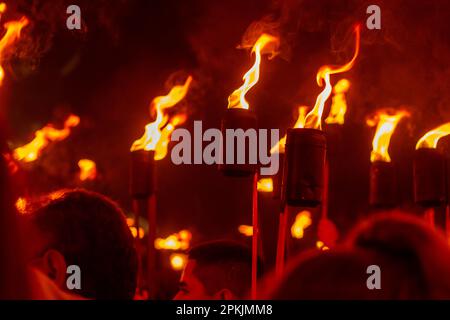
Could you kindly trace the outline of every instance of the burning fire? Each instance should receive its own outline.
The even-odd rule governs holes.
[[[329,250],[329,247],[324,244],[324,242],[323,242],[319,240],[319,241],[316,242],[316,247],[320,250],[324,251]]]
[[[183,270],[187,262],[187,257],[185,254],[175,253],[170,255],[170,262],[172,269],[176,271],[180,271]]]
[[[397,126],[400,120],[405,117],[411,115],[406,111],[402,110],[394,112],[393,114],[385,110],[383,110],[376,113],[374,117],[370,118],[366,121],[367,125],[372,126],[377,126],[375,134],[372,145],[373,145],[373,149],[371,153],[371,162],[379,161],[388,162],[392,162],[388,152],[391,137]]]
[[[190,242],[192,238],[192,233],[187,230],[183,230],[179,232],[174,234],[173,234],[166,238],[157,238],[155,241],[155,248],[159,250],[187,250],[190,246]]]
[[[169,116],[165,114],[165,110],[174,106],[184,99],[188,91],[193,78],[189,76],[184,84],[185,85],[175,85],[166,96],[161,96],[157,97],[152,101],[151,108],[156,111],[156,120],[153,122],[146,125],[144,135],[133,143],[130,151],[144,150],[148,151],[153,150],[155,151],[155,159],[160,160],[164,158],[167,153],[167,149],[169,141],[170,135],[176,127],[174,126],[181,124],[186,119],[182,116],[176,116],[171,120],[169,122]]]
[[[26,198],[22,197],[19,197],[16,201],[15,205],[17,212],[21,214],[25,214],[27,211],[28,202],[27,202]]]
[[[253,236],[253,226],[245,225],[241,225],[238,227],[238,231],[245,236],[249,237]]]
[[[308,211],[300,211],[302,212],[298,213],[293,224],[291,228],[291,234],[293,238],[299,239],[303,238],[304,234],[304,230],[312,224],[311,213]]]
[[[131,233],[134,238],[137,238],[138,234],[138,228],[136,228],[135,224],[135,220],[132,218],[127,218],[126,221]],[[139,227],[139,239],[143,239],[145,234],[145,232],[143,228],[141,227]]]
[[[94,161],[87,159],[82,159],[78,161],[78,165],[80,170],[79,175],[79,179],[82,181],[90,180],[94,180],[96,178],[97,174],[96,164]]]
[[[246,101],[245,96],[250,89],[259,81],[260,71],[261,58],[262,52],[269,44],[272,44],[270,51],[271,57],[273,57],[279,45],[279,38],[266,34],[262,34],[258,39],[254,45],[252,49],[252,53],[255,53],[255,61],[253,65],[243,77],[244,83],[241,87],[237,89],[229,96],[228,101],[228,108],[234,108],[249,109],[249,103]]]
[[[273,192],[273,182],[272,178],[261,178],[257,183],[257,191],[260,192],[264,192],[268,193]]]
[[[51,142],[61,141],[67,138],[71,134],[71,129],[77,126],[80,122],[80,118],[75,115],[70,115],[64,123],[64,129],[56,129],[53,125],[49,124],[43,128],[35,132],[35,138],[29,143],[21,147],[16,148],[13,153],[13,158],[19,161],[30,162],[36,161],[43,149],[47,147]]]
[[[6,31],[4,35],[0,40],[0,64],[3,60],[3,56],[5,52],[21,35],[21,31],[24,27],[28,25],[28,20],[26,17],[22,17],[19,21],[11,21],[4,24]],[[0,85],[2,84],[4,77],[4,71],[3,66],[0,65]],[[6,3],[0,3],[0,17],[6,10]]]
[[[438,143],[441,138],[450,134],[450,122],[448,122],[428,132],[420,139],[419,140],[416,145],[416,149],[425,148],[433,148],[433,149],[437,148]]]
[[[294,128],[304,128],[306,116],[306,114],[309,108],[308,106],[299,106],[298,109],[298,117],[296,122],[294,126]],[[286,135],[281,139],[280,139],[278,143],[272,147],[270,153],[273,154],[278,153],[283,155],[285,151]]]
[[[353,58],[346,64],[342,66],[336,67],[326,65],[320,68],[317,74],[316,79],[317,83],[321,88],[325,83],[325,88],[319,95],[316,100],[315,106],[311,111],[306,117],[305,122],[305,128],[317,129],[321,129],[321,121],[324,108],[326,102],[331,94],[332,90],[331,82],[330,77],[333,74],[337,74],[345,72],[352,68],[359,54],[360,46],[360,25],[355,26],[355,50]]]
[[[345,120],[345,116],[347,109],[347,103],[345,94],[347,93],[350,87],[350,81],[346,79],[342,79],[334,86],[333,91],[334,95],[332,99],[332,103],[329,115],[324,121],[328,124],[336,124],[343,125]]]

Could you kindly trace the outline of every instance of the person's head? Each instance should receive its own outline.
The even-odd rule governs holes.
[[[373,252],[388,259],[398,266],[403,266],[404,289],[400,298],[445,299],[450,299],[450,250],[444,234],[439,230],[433,229],[425,220],[413,215],[397,211],[373,215],[358,225],[348,236],[347,245]]]
[[[67,273],[68,266],[75,265],[79,267],[81,272],[81,289],[74,289],[73,292],[88,298],[99,299],[132,299],[135,293],[137,272],[137,255],[135,250],[133,238],[127,225],[125,216],[119,207],[109,199],[99,194],[82,190],[61,190],[45,197],[32,207],[30,212],[21,216],[23,221],[28,242],[28,256],[31,266],[36,268],[52,279],[61,289],[67,289],[66,282],[67,278],[71,273]]]
[[[222,240],[201,244],[191,249],[189,253],[188,261],[180,279],[180,286],[179,291],[175,297],[176,300],[207,300],[220,299],[224,300],[239,299],[244,299],[249,292],[251,287],[251,277],[252,257],[251,250],[245,246],[233,241]]]

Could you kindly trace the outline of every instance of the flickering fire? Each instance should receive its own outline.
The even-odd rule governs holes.
[[[268,193],[273,192],[273,182],[272,178],[261,178],[257,183],[257,191],[259,192]]]
[[[329,250],[329,247],[324,244],[324,242],[323,242],[319,240],[319,241],[316,242],[316,247],[320,250],[324,251]]]
[[[433,148],[433,149],[437,148],[437,145],[440,139],[450,134],[450,122],[448,122],[428,132],[420,139],[419,140],[416,145],[416,149],[425,148]]]
[[[6,50],[20,37],[22,29],[29,24],[27,17],[23,17],[17,21],[10,21],[4,24],[6,31],[4,35],[0,40],[0,64],[3,60],[3,56]],[[0,65],[0,86],[4,78],[4,71],[3,66]],[[4,13],[6,9],[6,4],[1,2],[0,7],[0,14]]]
[[[153,100],[150,108],[156,111],[156,117],[155,121],[146,125],[144,135],[132,144],[131,151],[144,150],[148,151],[153,150],[155,151],[155,160],[161,160],[167,153],[167,146],[169,142],[170,134],[174,130],[175,126],[181,123],[182,117],[178,118],[177,117],[169,121],[169,117],[165,112],[165,110],[174,106],[184,99],[190,87],[193,78],[189,76],[183,85],[175,85],[166,96],[161,96],[157,97]],[[165,130],[166,126],[170,127]]]
[[[26,198],[22,197],[19,197],[16,201],[15,205],[17,212],[21,214],[25,214],[27,211],[28,202],[27,202]]]
[[[71,133],[71,129],[77,126],[80,122],[80,118],[75,115],[70,115],[64,123],[64,129],[57,129],[51,124],[46,125],[45,127],[35,132],[35,137],[32,141],[25,145],[21,147],[16,148],[13,153],[13,157],[18,161],[28,162],[32,162],[38,159],[39,156],[46,147],[52,142],[62,141],[68,137]]]
[[[242,234],[248,237],[251,237],[253,234],[253,226],[245,225],[241,225],[238,227],[238,231]]]
[[[403,110],[397,111],[382,110],[377,112],[374,117],[367,119],[366,123],[370,126],[377,126],[374,138],[372,143],[373,147],[371,154],[371,162],[379,161],[386,162],[392,162],[388,152],[391,137],[395,130],[400,120],[405,117],[410,115],[407,111]]]
[[[300,211],[302,212],[298,213],[293,224],[291,228],[291,234],[293,238],[299,239],[303,238],[304,234],[304,230],[312,224],[311,213],[308,211]]]
[[[174,131],[176,127],[182,124],[186,121],[187,117],[187,116],[183,114],[184,115],[178,115],[174,116],[161,132],[161,137],[158,142],[155,149],[155,154],[154,159],[158,161],[159,160],[161,160],[165,158],[168,152],[168,148],[172,132]]]
[[[346,64],[342,66],[332,66],[326,65],[320,68],[317,74],[316,79],[317,83],[321,88],[325,83],[325,86],[323,90],[318,96],[314,107],[311,111],[306,117],[305,122],[305,128],[317,129],[321,129],[321,121],[324,108],[326,102],[330,96],[332,91],[331,81],[330,76],[333,74],[337,74],[345,72],[351,69],[354,65],[357,58],[359,54],[360,46],[360,25],[355,26],[355,51],[352,59]]]
[[[293,128],[304,128],[306,116],[306,114],[309,108],[308,106],[299,106],[298,109],[298,117],[296,122]],[[271,148],[270,153],[273,154],[278,153],[283,155],[285,151],[286,135],[284,137],[280,139],[278,143]]]
[[[183,270],[187,262],[187,255],[178,253],[173,253],[175,254],[171,254],[170,258],[170,262],[172,269],[176,271],[180,271]]]
[[[139,239],[143,239],[145,234],[145,230],[141,227],[137,228],[135,225],[135,220],[132,218],[126,218],[127,224],[131,233],[134,238],[137,238],[138,234],[139,233]],[[138,231],[139,228],[139,232]]]
[[[157,238],[155,241],[155,248],[159,250],[187,250],[190,246],[190,242],[192,238],[192,233],[187,230],[183,230],[179,232],[171,235],[166,238]]]
[[[79,175],[79,179],[82,181],[93,180],[95,179],[97,175],[97,171],[96,164],[94,161],[87,159],[82,159],[78,161],[78,165],[80,170]]]
[[[350,81],[346,79],[342,79],[337,82],[333,89],[333,94],[332,103],[329,115],[324,121],[328,124],[336,124],[343,125],[345,120],[345,116],[347,109],[346,93],[347,93],[350,87]]]
[[[260,71],[261,57],[263,53],[263,49],[270,50],[269,52],[273,58],[279,45],[279,38],[266,34],[262,34],[258,39],[254,45],[251,52],[255,54],[255,61],[253,65],[243,77],[244,83],[241,87],[237,89],[229,96],[228,101],[228,108],[236,108],[249,109],[249,103],[246,101],[245,96],[250,89],[259,81]],[[268,48],[270,43],[270,49]]]

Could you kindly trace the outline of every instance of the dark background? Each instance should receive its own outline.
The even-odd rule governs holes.
[[[144,125],[150,121],[148,107],[154,96],[166,94],[172,85],[190,73],[196,80],[181,108],[188,110],[189,118],[184,127],[191,129],[194,120],[203,120],[203,128],[218,127],[230,93],[241,84],[241,77],[254,62],[247,51],[236,49],[248,27],[257,20],[262,30],[270,29],[282,37],[282,54],[273,60],[263,59],[260,82],[248,95],[251,107],[258,115],[260,127],[285,129],[295,123],[295,107],[300,104],[312,106],[320,89],[315,82],[315,73],[323,64],[339,64],[347,61],[354,51],[352,27],[357,22],[363,23],[361,53],[354,68],[346,74],[332,77],[333,84],[343,76],[353,83],[348,95],[349,107],[344,127],[329,129],[339,142],[330,148],[331,174],[329,215],[342,233],[368,212],[368,170],[373,129],[365,126],[365,118],[380,107],[407,108],[413,115],[401,123],[392,139],[390,153],[397,170],[399,181],[399,205],[410,210],[421,211],[412,204],[411,157],[416,142],[427,130],[450,120],[450,3],[446,1],[336,1],[290,0],[282,1],[254,0],[177,0],[60,1],[42,1],[17,0],[7,2],[9,9],[3,21],[27,15],[31,22],[15,52],[5,60],[6,80],[0,94],[1,114],[7,119],[11,149],[26,143],[33,137],[33,132],[48,123],[60,124],[69,112],[80,115],[81,123],[67,140],[49,146],[38,161],[23,166],[26,195],[34,195],[64,187],[84,187],[104,193],[117,201],[129,212],[132,205],[128,193],[129,148],[134,140],[142,136]],[[248,241],[236,231],[239,224],[251,224],[251,180],[226,178],[212,165],[174,166],[169,157],[157,163],[158,179],[158,235],[165,236],[185,228],[192,231],[194,242],[225,237]],[[261,195],[260,204],[265,257],[271,262],[274,258],[279,203],[268,195]],[[95,182],[84,184],[76,180],[77,160],[87,157],[97,162],[99,177]],[[66,6],[77,3],[82,9],[83,31],[69,31],[66,27]],[[382,11],[382,29],[373,31],[365,29],[366,9],[369,4],[378,4]],[[307,238],[316,240],[312,227]]]

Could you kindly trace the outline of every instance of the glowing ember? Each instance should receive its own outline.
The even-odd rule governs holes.
[[[433,148],[433,149],[437,148],[438,143],[441,138],[450,134],[450,122],[447,123],[442,125],[428,132],[418,141],[416,145],[416,149],[425,148]]]
[[[27,211],[27,206],[28,204],[26,198],[20,197],[19,197],[16,202],[15,205],[16,208],[18,213],[23,214],[25,214]]]
[[[376,113],[374,117],[367,119],[367,125],[372,126],[377,126],[375,134],[372,145],[373,145],[373,149],[371,153],[371,162],[379,161],[388,162],[392,162],[388,152],[391,137],[396,127],[401,119],[409,115],[408,111],[400,110],[393,113],[385,110],[383,110]]]
[[[353,58],[346,64],[342,66],[336,67],[326,65],[320,68],[317,74],[316,79],[317,83],[321,88],[325,83],[325,88],[319,95],[316,100],[315,106],[311,111],[306,117],[305,124],[305,128],[317,129],[321,129],[321,121],[324,108],[326,102],[331,94],[332,90],[330,75],[335,74],[346,72],[352,68],[359,54],[360,44],[360,25],[355,26],[355,50]]]
[[[298,117],[296,122],[294,126],[294,128],[304,128],[306,116],[306,114],[309,108],[308,106],[299,106],[298,109]],[[282,154],[284,154],[285,150],[286,136],[286,134],[278,143],[271,148],[270,153],[273,154],[277,153]]]
[[[79,179],[82,181],[90,180],[94,180],[96,178],[97,174],[96,164],[94,161],[87,159],[82,159],[78,161],[78,165],[80,170],[79,175]]]
[[[155,248],[159,250],[186,250],[190,247],[190,243],[192,236],[192,234],[187,230],[183,230],[178,233],[174,234],[173,234],[166,238],[157,238],[155,241]]]
[[[238,231],[242,234],[246,236],[251,237],[253,234],[253,227],[248,225],[241,225],[238,227]]]
[[[173,132],[175,125],[182,123],[181,118],[172,120],[172,122],[169,122],[169,116],[163,111],[174,106],[184,99],[188,91],[193,78],[189,76],[184,84],[185,85],[175,85],[166,96],[161,96],[157,97],[153,100],[150,108],[156,111],[156,117],[155,121],[146,125],[144,135],[132,144],[131,151],[144,150],[148,151],[155,150],[155,160],[161,160],[167,153],[167,148],[170,138],[170,133]],[[170,127],[164,130],[166,126]]]
[[[311,225],[312,221],[311,217],[311,213],[308,211],[300,211],[302,212],[298,213],[293,224],[291,228],[291,234],[293,238],[299,239],[303,238],[304,234],[304,230]]]
[[[264,192],[268,193],[273,192],[273,180],[270,178],[261,178],[257,183],[257,191],[260,192]]]
[[[173,270],[178,271],[182,271],[185,266],[187,262],[187,256],[184,254],[175,253],[170,255],[170,263]]]
[[[342,79],[334,86],[333,91],[334,95],[332,99],[332,103],[329,115],[324,121],[328,124],[336,124],[343,125],[345,120],[345,116],[347,109],[347,103],[345,94],[347,93],[350,87],[350,82],[346,79]]]
[[[252,49],[252,53],[255,53],[255,61],[253,65],[249,71],[243,76],[244,83],[241,87],[237,89],[229,96],[228,101],[228,108],[234,108],[249,109],[249,103],[246,101],[245,96],[250,89],[259,81],[261,57],[263,49],[267,49],[268,45],[271,44],[269,53],[273,57],[279,45],[279,39],[273,36],[266,34],[262,34],[258,39],[254,45]]]
[[[6,31],[4,35],[0,40],[0,63],[3,61],[3,56],[6,50],[19,38],[21,34],[21,30],[28,24],[28,20],[26,17],[22,17],[19,21],[11,21],[4,24]],[[0,86],[4,78],[4,68],[0,65]],[[2,3],[0,5],[0,14],[4,13],[6,9],[6,4]]]
[[[80,120],[78,116],[74,115],[70,115],[65,121],[63,129],[58,129],[54,128],[54,126],[50,124],[39,130],[35,132],[35,138],[29,143],[21,147],[15,149],[13,155],[14,158],[19,161],[30,162],[37,160],[43,149],[47,147],[51,141],[52,142],[61,141],[65,139],[70,135],[71,129],[79,125]]]
[[[316,243],[316,247],[320,250],[324,251],[329,250],[329,246],[328,248],[322,241],[317,241]]]

